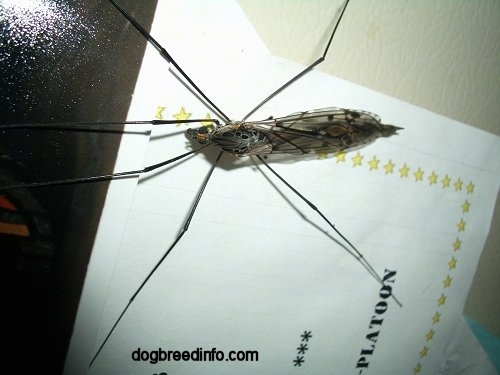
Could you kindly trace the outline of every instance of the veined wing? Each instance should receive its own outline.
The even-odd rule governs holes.
[[[394,134],[401,128],[391,125],[382,124],[379,116],[366,111],[337,108],[334,107],[295,113],[287,116],[258,122],[250,122],[246,124],[264,133],[269,141],[268,147],[272,149],[271,153],[301,154],[322,152],[333,153],[360,147],[372,142],[379,137],[388,137]]]

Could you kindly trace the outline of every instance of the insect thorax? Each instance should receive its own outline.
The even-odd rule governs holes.
[[[236,156],[243,156],[255,154],[264,154],[269,153],[273,150],[270,142],[265,133],[256,129],[247,123],[243,122],[232,122],[218,127],[208,126],[210,127],[202,127],[195,129],[189,129],[187,133],[201,144],[211,143],[219,148]]]

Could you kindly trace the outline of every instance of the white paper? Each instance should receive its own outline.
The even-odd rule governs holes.
[[[396,136],[379,140],[365,148],[346,154],[344,162],[336,157],[280,160],[271,165],[320,209],[363,254],[380,276],[395,270],[391,285],[403,308],[380,292],[381,286],[340,246],[321,231],[338,238],[326,224],[286,187],[270,175],[279,192],[263,176],[250,160],[236,161],[227,154],[213,175],[187,232],[131,305],[88,372],[94,374],[252,374],[256,373],[289,374],[295,371],[305,374],[338,373],[374,374],[437,373],[446,346],[464,303],[488,231],[499,182],[499,139],[457,122],[319,72],[312,72],[260,109],[251,119],[263,119],[299,111],[333,106],[366,110],[379,114],[384,122],[405,128]],[[66,368],[67,373],[85,373],[89,363],[133,293],[176,238],[216,153],[209,151],[141,177],[133,196],[109,196],[85,287]],[[152,33],[205,93],[232,119],[240,119],[258,102],[303,68],[269,54],[236,4],[228,0],[224,2],[191,2],[159,1]],[[148,48],[128,119],[152,119],[161,106],[163,119],[170,119],[182,109],[200,119],[210,112],[179,82],[152,48]],[[136,145],[120,150],[147,166],[179,155],[192,148],[183,133],[187,126],[168,125],[153,129],[147,149]],[[163,351],[230,350],[258,351],[258,362],[210,361],[134,361],[131,354],[139,348],[144,351]],[[120,204],[120,214],[110,209],[113,200]],[[306,343],[300,336],[309,331],[313,335]],[[294,365],[297,357],[304,357],[300,368]],[[107,216],[116,227],[105,227]],[[105,262],[99,254],[113,255]],[[125,223],[116,228],[117,217]],[[295,208],[314,224],[305,221]],[[303,353],[297,348],[307,343]],[[148,141],[143,135],[137,143]],[[102,241],[112,237],[112,244]]]

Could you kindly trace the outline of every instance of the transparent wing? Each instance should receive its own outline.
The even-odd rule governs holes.
[[[390,125],[382,124],[379,116],[369,112],[357,110],[337,108],[333,107],[295,113],[287,116],[258,122],[250,123],[253,127],[265,133],[272,147],[272,153],[278,153],[301,154],[322,152],[333,153],[363,146],[380,137],[387,137],[394,134],[401,128]]]

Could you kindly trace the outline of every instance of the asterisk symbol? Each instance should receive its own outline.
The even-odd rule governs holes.
[[[300,336],[302,337],[301,341],[309,341],[309,340],[312,336],[311,331],[304,331],[304,333]]]
[[[297,358],[293,360],[294,364],[294,366],[296,366],[300,367],[304,361],[303,356],[297,356]]]
[[[297,349],[298,353],[301,354],[305,354],[305,351],[308,350],[307,344],[300,344],[300,345]]]

